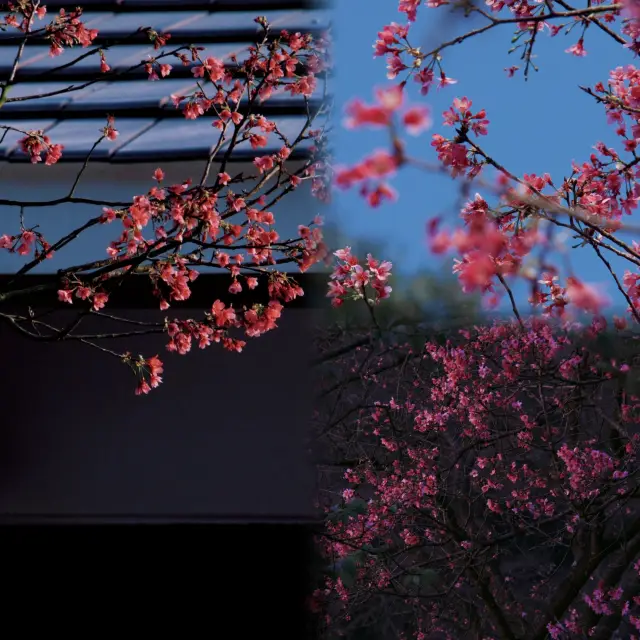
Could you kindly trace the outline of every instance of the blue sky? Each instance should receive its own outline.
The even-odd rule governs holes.
[[[453,129],[442,126],[441,115],[456,97],[468,96],[478,109],[484,108],[490,121],[489,134],[481,139],[482,148],[515,174],[549,172],[557,185],[571,173],[571,161],[585,162],[599,140],[620,150],[613,126],[607,123],[603,108],[577,86],[592,86],[599,81],[607,82],[611,68],[634,63],[633,55],[595,28],[588,29],[585,44],[588,55],[580,59],[564,51],[579,39],[579,30],[552,38],[546,32],[537,40],[535,65],[541,69],[525,82],[521,73],[509,79],[503,68],[519,64],[519,51],[508,56],[515,25],[504,25],[443,51],[443,68],[458,83],[440,90],[432,89],[426,97],[420,97],[417,83],[409,83],[409,96],[431,108],[434,127],[409,143],[409,154],[434,162],[437,158],[430,144],[433,132],[448,136]],[[391,181],[400,198],[373,211],[354,190],[337,193],[331,216],[347,238],[366,237],[387,242],[396,273],[408,273],[425,267],[450,273],[452,258],[430,256],[425,244],[425,221],[439,214],[452,224],[457,223],[457,185],[451,178],[403,168]],[[372,103],[374,87],[392,84],[386,78],[385,59],[373,58],[372,45],[383,26],[393,21],[404,24],[404,14],[397,13],[397,0],[351,0],[335,4],[334,19],[336,76],[334,86],[338,119],[334,136],[336,163],[353,164],[376,148],[386,148],[388,134],[375,130],[346,130],[340,125],[344,103],[357,95]],[[448,8],[430,9],[421,6],[410,42],[428,52],[444,41],[484,24],[479,18],[444,20]],[[608,293],[618,301],[603,267],[591,249],[571,251],[572,270],[586,281],[604,283]],[[520,300],[528,295],[523,288],[516,289]]]

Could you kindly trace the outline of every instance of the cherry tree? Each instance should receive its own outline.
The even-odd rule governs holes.
[[[325,612],[330,631],[339,632],[374,625],[382,639],[404,631],[408,637],[481,637],[508,638],[582,637],[591,628],[603,639],[621,626],[623,637],[633,637],[638,620],[637,592],[640,545],[637,503],[638,389],[630,370],[638,365],[638,342],[634,334],[610,340],[600,324],[584,332],[532,318],[521,328],[516,322],[454,330],[424,331],[422,346],[373,339],[365,332],[325,346],[321,409],[317,417],[321,483],[320,503],[328,513],[321,545],[331,569],[324,585],[315,593],[314,604]]]
[[[629,222],[639,199],[637,146],[640,118],[640,74],[628,61],[640,52],[640,10],[637,3],[589,2],[578,8],[563,1],[458,3],[436,0],[399,0],[400,22],[383,26],[374,45],[374,56],[386,58],[387,84],[376,89],[373,104],[357,99],[346,107],[345,126],[388,130],[390,148],[374,151],[354,166],[334,168],[337,189],[358,188],[364,202],[375,208],[396,197],[392,176],[408,166],[442,173],[457,179],[466,202],[454,227],[439,218],[426,220],[425,234],[432,253],[455,255],[453,269],[464,292],[479,292],[490,307],[505,297],[513,316],[511,321],[425,333],[421,341],[389,340],[376,322],[376,308],[393,294],[388,280],[393,266],[381,256],[354,255],[348,246],[338,251],[328,294],[336,307],[350,301],[367,307],[372,324],[359,335],[320,342],[323,388],[316,417],[323,472],[319,500],[327,519],[319,544],[328,563],[328,573],[311,600],[332,636],[356,635],[364,628],[369,637],[544,639],[640,638],[640,513],[638,509],[638,324],[640,311],[638,227]],[[620,141],[617,150],[594,139],[594,154],[572,165],[567,177],[516,175],[490,149],[490,115],[456,83],[454,70],[444,68],[447,50],[486,32],[511,31],[522,63],[504,70],[515,81],[534,70],[534,50],[542,37],[573,36],[565,54],[584,57],[595,29],[620,45],[621,65],[595,86],[577,88],[601,104]],[[561,232],[567,232],[610,274],[612,292],[626,305],[626,316],[604,317],[614,295],[560,269]],[[454,8],[482,24],[426,52],[410,44],[420,16]],[[427,103],[432,88],[458,92],[431,137],[432,157],[412,157],[406,140],[438,125]],[[513,292],[515,282],[526,282],[531,293],[524,305]]]
[[[203,57],[204,47],[195,45],[170,47],[171,34],[141,27],[134,35],[144,33],[157,52],[126,70],[124,74],[144,68],[150,81],[163,81],[177,64],[190,68],[198,87],[189,95],[170,95],[173,108],[181,110],[186,119],[206,118],[211,121],[212,150],[198,180],[186,175],[179,184],[168,184],[161,166],[149,178],[149,189],[126,203],[76,197],[76,191],[96,148],[118,138],[118,122],[106,113],[105,122],[66,196],[55,201],[0,200],[0,204],[15,210],[15,219],[4,218],[0,237],[0,249],[22,256],[23,264],[0,292],[0,318],[20,333],[36,340],[78,340],[124,361],[137,376],[136,394],[145,394],[162,382],[163,363],[158,355],[136,356],[117,352],[100,344],[101,339],[162,332],[168,336],[167,350],[186,355],[195,343],[202,349],[216,342],[226,349],[241,352],[246,343],[243,338],[255,338],[275,328],[285,304],[305,293],[295,280],[281,269],[289,263],[304,271],[326,255],[319,219],[299,219],[299,237],[281,238],[275,227],[278,202],[306,181],[312,181],[312,192],[321,199],[327,198],[324,156],[326,124],[318,120],[327,106],[311,107],[309,99],[320,91],[328,64],[328,40],[301,33],[274,32],[265,16],[254,19],[262,32],[233,70],[214,56]],[[14,0],[0,6],[2,31],[15,31],[15,56],[9,77],[0,81],[0,109],[13,101],[35,100],[59,93],[71,93],[120,76],[109,67],[109,52],[126,41],[91,47],[99,31],[85,26],[81,7],[51,16],[39,0]],[[85,316],[119,320],[108,312],[110,294],[125,281],[138,277],[146,278],[162,312],[190,297],[190,286],[204,265],[228,272],[230,297],[242,293],[250,303],[239,306],[217,299],[203,316],[183,321],[161,316],[156,323],[140,322],[134,331],[83,335],[80,325]],[[31,43],[45,38],[53,58],[69,48],[85,49],[66,68],[91,56],[96,60],[96,78],[53,93],[12,97],[19,65]],[[57,272],[57,281],[32,287],[23,280],[35,267],[83,239],[83,234],[97,225],[113,225],[113,239],[103,254],[84,264],[68,264]],[[94,205],[95,215],[61,238],[44,237],[36,225],[30,225],[24,211],[43,206],[66,206],[76,203]],[[280,89],[300,97],[307,105],[307,118],[296,139],[288,139],[275,122],[261,115],[261,105]],[[21,151],[34,163],[54,164],[64,157],[64,146],[44,133],[0,123],[0,137],[17,131]],[[61,303],[78,309],[72,322],[55,325],[46,311],[35,313],[30,309],[33,294],[50,292],[50,306]],[[248,143],[255,152],[254,175],[234,174],[229,162],[239,144]],[[287,159],[306,139],[313,141],[312,154],[293,171]],[[265,154],[268,139],[281,141],[278,153]]]

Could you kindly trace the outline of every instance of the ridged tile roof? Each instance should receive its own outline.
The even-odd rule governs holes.
[[[203,46],[200,57],[213,56],[224,61],[228,69],[234,70],[233,53],[242,61],[247,47],[255,43],[262,30],[253,20],[259,15],[267,16],[273,36],[282,31],[321,34],[328,25],[328,13],[317,4],[297,0],[76,0],[83,9],[81,20],[88,29],[98,29],[98,35],[86,49],[78,45],[66,49],[58,56],[50,57],[48,44],[41,36],[30,37],[23,53],[5,104],[0,107],[0,123],[24,130],[43,130],[52,142],[65,145],[61,162],[83,160],[105,125],[107,113],[116,117],[115,127],[119,133],[117,140],[100,143],[91,156],[92,161],[127,162],[194,160],[208,157],[217,137],[211,125],[215,115],[212,111],[195,120],[185,119],[182,109],[174,107],[170,95],[188,95],[197,88],[191,65],[185,66],[173,56],[160,60],[173,66],[168,77],[151,82],[141,62],[149,56],[157,56],[183,45]],[[280,89],[254,109],[277,124],[283,133],[294,138],[304,125],[306,117],[305,99]],[[9,78],[22,34],[13,27],[0,32],[0,87]],[[0,161],[19,162],[30,160],[17,144],[22,135],[15,131],[0,131]],[[46,1],[47,15],[34,26],[38,29],[49,23],[62,7],[71,12],[77,3]],[[156,51],[147,34],[138,27],[150,27],[159,33],[170,33],[172,38]],[[73,65],[64,66],[100,46],[105,48],[105,57],[111,69],[107,74],[100,74],[100,58],[98,54],[87,55]],[[237,146],[232,159],[254,158],[258,154],[246,140]],[[271,135],[270,146],[260,149],[260,154],[272,153],[282,146],[281,140]],[[74,91],[55,92],[89,83],[102,75],[109,78]],[[320,103],[322,92],[320,88],[309,101],[313,109]],[[295,155],[307,154],[311,141],[303,141]],[[42,94],[53,94],[43,98],[19,100]],[[246,108],[246,99],[240,102],[239,112]],[[6,14],[6,4],[1,4],[0,15]],[[125,38],[127,43],[106,48]]]

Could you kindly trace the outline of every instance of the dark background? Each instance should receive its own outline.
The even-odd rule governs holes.
[[[31,340],[0,324],[0,342],[4,366],[0,367],[0,522],[29,522],[54,518],[160,519],[169,522],[228,517],[242,520],[269,517],[309,518],[313,516],[313,472],[306,440],[312,402],[312,387],[309,370],[313,309],[291,309],[284,312],[277,329],[249,342],[242,353],[231,353],[215,344],[202,351],[195,345],[185,357],[166,351],[167,335],[156,335],[99,342],[113,350],[160,356],[165,365],[164,382],[147,396],[135,396],[136,378],[129,368],[116,358],[79,342],[51,343]],[[137,328],[89,318],[79,330],[85,333]],[[115,314],[156,321],[162,314],[149,310],[109,310]],[[198,318],[202,313],[191,309],[171,312],[170,317]],[[62,325],[73,319],[70,311],[56,316]]]
[[[234,637],[311,638],[315,628],[304,603],[313,586],[314,476],[307,431],[313,400],[311,333],[318,318],[316,309],[301,305],[284,311],[278,329],[248,342],[242,354],[230,353],[216,345],[181,356],[166,351],[167,336],[159,335],[99,342],[114,350],[160,356],[165,366],[163,385],[146,396],[135,396],[136,377],[117,359],[81,343],[38,342],[25,338],[5,324],[0,324],[0,404],[0,539],[9,618],[43,632],[111,628],[118,632],[202,633]],[[165,314],[145,308],[106,309],[115,315],[154,321]],[[83,333],[133,328],[94,318],[82,326]],[[169,311],[169,317],[199,318],[201,311],[192,309]],[[71,310],[51,317],[62,325],[73,318]]]
[[[4,589],[4,621],[13,628],[70,637],[100,637],[106,632],[121,637],[159,635],[163,637],[286,638],[301,640],[314,637],[315,622],[306,611],[305,598],[310,589],[311,529],[300,525],[251,525],[50,526],[0,526]]]

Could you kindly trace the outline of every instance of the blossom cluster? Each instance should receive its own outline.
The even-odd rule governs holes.
[[[640,397],[624,393],[622,417],[615,418],[615,407],[600,405],[608,420],[605,427],[590,415],[590,398],[605,396],[617,379],[600,367],[607,360],[596,351],[579,348],[571,328],[560,330],[544,320],[530,320],[524,328],[513,322],[461,331],[444,342],[427,341],[419,351],[402,345],[392,357],[354,352],[340,361],[345,373],[358,372],[356,386],[340,385],[344,406],[330,415],[356,416],[333,426],[333,437],[344,444],[337,454],[354,460],[344,472],[340,501],[326,501],[326,534],[320,546],[334,564],[325,584],[314,593],[315,605],[325,612],[335,629],[348,625],[365,604],[397,592],[419,612],[420,622],[412,618],[411,626],[428,638],[443,632],[442,621],[447,620],[445,637],[463,637],[468,611],[451,593],[476,594],[483,617],[483,635],[501,637],[490,607],[481,599],[482,584],[465,568],[476,561],[492,563],[497,575],[487,585],[509,619],[523,620],[523,638],[543,625],[561,639],[578,637],[584,628],[584,611],[569,612],[561,621],[545,619],[545,607],[571,570],[571,558],[580,558],[580,545],[556,558],[539,545],[545,540],[559,549],[584,536],[593,524],[587,504],[609,504],[605,535],[611,536],[638,517],[637,510],[623,507],[637,486],[632,471],[636,469],[640,433],[632,417],[640,406]],[[587,583],[581,599],[594,613],[608,615],[622,611],[631,625],[640,603],[623,597],[616,585],[594,589]],[[499,559],[510,558],[517,547],[527,571]],[[407,622],[403,608],[394,609],[390,600],[388,612]],[[594,390],[582,400],[576,392],[588,385]],[[348,436],[355,427],[359,435],[356,443]],[[559,581],[547,584],[550,575],[559,575]],[[427,566],[434,570],[423,575],[418,568]],[[576,410],[583,416],[577,428]]]
[[[221,58],[200,55],[204,47],[190,45],[164,50],[172,35],[149,28],[139,30],[152,42],[155,51],[138,65],[153,82],[169,77],[173,69],[168,57],[189,68],[198,86],[190,94],[169,96],[167,100],[189,120],[205,117],[211,121],[213,146],[224,154],[241,144],[254,151],[254,175],[232,175],[227,159],[222,160],[219,173],[196,187],[190,179],[167,186],[162,168],[153,173],[154,184],[147,193],[134,196],[129,206],[104,206],[102,212],[73,233],[50,244],[35,225],[28,226],[22,214],[19,233],[0,235],[0,248],[29,259],[20,272],[25,273],[64,248],[73,238],[92,226],[114,224],[120,227],[117,237],[106,247],[106,255],[83,265],[59,270],[58,301],[94,312],[104,310],[114,286],[131,274],[147,275],[161,311],[167,311],[172,304],[187,300],[201,267],[213,267],[229,274],[229,296],[258,291],[262,281],[268,298],[240,306],[217,300],[202,320],[172,321],[166,318],[167,350],[186,355],[194,339],[202,349],[214,342],[239,353],[246,343],[240,337],[257,337],[275,328],[285,305],[305,293],[292,277],[278,270],[281,263],[293,263],[303,272],[328,255],[318,216],[299,225],[298,236],[287,240],[279,235],[272,206],[306,180],[315,196],[326,200],[329,168],[323,154],[325,146],[323,127],[311,128],[315,117],[310,114],[305,126],[295,140],[287,138],[274,122],[261,113],[260,104],[284,92],[307,99],[316,96],[322,74],[328,70],[328,38],[290,31],[274,32],[265,17],[254,20],[263,30],[255,45],[248,47],[243,61],[233,56],[233,71]],[[35,0],[16,0],[8,3],[9,14],[4,18],[4,26],[48,39],[51,56],[60,55],[66,48],[87,47],[94,42],[99,32],[84,25],[82,9],[62,10],[43,29],[34,28],[34,21],[45,19],[47,9]],[[21,131],[12,126],[0,127],[23,133],[18,146],[33,163],[55,164],[63,157],[64,145],[54,143],[44,131]],[[137,393],[145,394],[161,382],[162,364],[158,358],[133,360],[128,353],[121,356],[141,377]],[[119,136],[114,116],[108,115],[106,125],[97,132],[97,145],[104,140],[113,141]],[[311,140],[311,157],[294,168],[289,159],[298,144]],[[96,49],[97,72],[109,77],[108,49]],[[278,140],[279,150],[266,155],[264,148]],[[0,101],[13,100],[4,90]]]
[[[365,266],[360,263],[357,257],[352,254],[350,246],[333,253],[339,259],[330,278],[328,295],[334,307],[341,306],[346,299],[364,299],[370,304],[375,304],[388,297],[393,289],[386,283],[391,273],[392,263],[387,261],[381,262],[373,258],[371,254],[367,255]],[[368,297],[367,285],[372,288],[375,296],[372,300]]]

